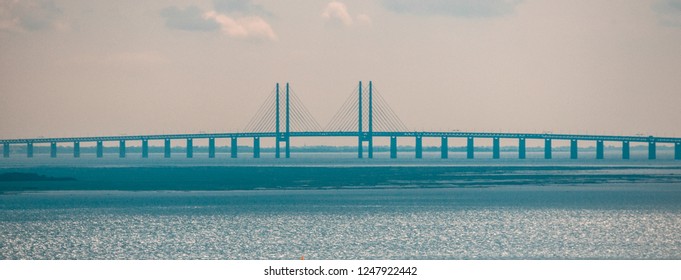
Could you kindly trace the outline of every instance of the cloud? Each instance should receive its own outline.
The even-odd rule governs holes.
[[[220,29],[220,25],[213,20],[207,19],[204,16],[204,12],[195,6],[189,6],[188,8],[182,9],[175,7],[169,7],[162,10],[160,14],[165,20],[166,26],[172,29],[186,30],[191,31],[215,31]]]
[[[0,0],[0,30],[11,31],[33,31],[54,28],[61,26],[57,21],[61,11],[53,1],[43,0],[25,0],[21,1],[15,0]]]
[[[253,3],[249,0],[214,0],[213,5],[216,11],[225,14],[231,14],[254,15],[271,16],[272,14],[261,6]]]
[[[184,9],[173,7],[166,8],[161,11],[161,16],[165,19],[167,28],[191,31],[201,31],[210,32],[221,31],[229,37],[238,38],[249,38],[264,39],[276,41],[277,37],[269,23],[259,16],[229,16],[218,11],[212,10],[204,11],[195,6],[190,6]]]
[[[234,37],[245,38],[249,37],[267,39],[274,41],[276,41],[277,37],[269,24],[261,18],[256,16],[250,17],[234,18],[212,11],[204,13],[204,18],[213,20],[221,26],[221,30],[230,37]]]
[[[371,24],[371,19],[368,15],[362,14],[359,15],[355,18],[352,17],[348,11],[347,7],[343,2],[333,1],[328,3],[321,15],[327,22],[338,24],[341,24],[345,26],[351,26],[354,24]]]
[[[397,13],[421,15],[435,15],[473,18],[502,16],[513,13],[516,7],[522,0],[383,0],[383,6],[389,10]]]
[[[327,4],[327,5],[322,14],[322,17],[328,20],[338,21],[347,26],[353,25],[353,20],[349,13],[348,13],[346,5],[343,3],[334,1]]]
[[[681,27],[681,0],[658,0],[653,3],[651,8],[657,15],[661,24],[668,26],[675,27]]]

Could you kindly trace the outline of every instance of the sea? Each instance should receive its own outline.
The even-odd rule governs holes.
[[[542,160],[540,155],[521,160],[509,158],[499,160],[452,158],[443,161],[433,154],[418,160],[404,154],[394,161],[381,154],[375,159],[354,159],[352,154],[342,156],[309,154],[290,159],[248,158],[230,159],[224,154],[213,160],[196,153],[191,160],[179,156],[165,160],[159,155],[144,160],[132,155],[122,159],[108,153],[103,160],[86,155],[81,158],[39,156],[29,159],[17,156],[0,162],[0,201],[0,259],[75,259],[79,260],[172,259],[260,260],[265,259],[330,259],[353,260],[378,259],[396,260],[425,259],[681,259],[681,162],[663,154],[653,161],[641,157],[626,161],[606,155],[606,160],[585,159],[571,160],[558,154],[551,160]]]

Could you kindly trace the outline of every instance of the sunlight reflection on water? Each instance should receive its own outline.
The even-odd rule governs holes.
[[[54,192],[0,196],[0,258],[7,259],[296,259],[303,255],[308,259],[481,259],[517,258],[528,259],[681,259],[681,189],[667,186],[564,187],[527,187],[467,189],[256,191],[201,192]]]

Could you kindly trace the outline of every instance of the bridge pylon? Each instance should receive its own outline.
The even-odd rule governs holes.
[[[368,130],[364,131],[363,124],[363,115],[364,111],[363,104],[362,82],[360,80],[358,87],[358,158],[363,158],[363,146],[364,142],[367,142],[367,154],[368,158],[373,158],[373,86],[372,81],[369,81],[368,90],[368,95],[367,114],[368,122],[367,129]]]
[[[285,131],[281,133],[280,124],[280,87],[278,82],[276,85],[275,110],[275,133],[276,137],[275,144],[275,157],[280,159],[280,143],[284,141],[285,147],[285,157],[290,159],[290,108],[289,103],[290,97],[289,83],[286,83],[285,102]]]

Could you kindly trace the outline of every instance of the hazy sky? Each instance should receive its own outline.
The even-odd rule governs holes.
[[[151,134],[209,131],[226,132],[242,130],[277,82],[288,82],[322,126],[327,123],[360,80],[372,82],[411,130],[442,130],[622,134],[681,136],[681,0],[640,1],[591,0],[547,1],[480,0],[314,1],[251,1],[247,0],[185,1],[23,1],[0,0],[0,138]]]

